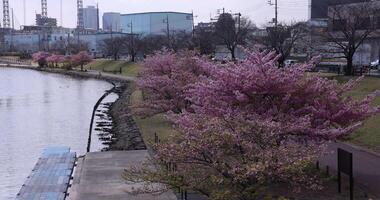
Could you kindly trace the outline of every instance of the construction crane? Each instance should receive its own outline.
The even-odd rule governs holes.
[[[83,29],[84,27],[84,23],[83,8],[83,0],[77,0],[77,26],[78,29]]]
[[[41,0],[41,5],[42,11],[41,15],[44,17],[48,17],[47,8],[47,0]]]
[[[9,4],[9,0],[3,0],[3,27],[6,28],[10,28],[10,19]]]

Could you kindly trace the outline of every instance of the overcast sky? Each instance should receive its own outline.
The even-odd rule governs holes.
[[[253,22],[259,26],[264,25],[274,17],[274,7],[269,5],[267,0],[84,0],[84,6],[95,5],[99,2],[100,13],[107,12],[135,13],[136,12],[163,11],[194,12],[196,24],[198,21],[208,22],[211,16],[217,15],[217,9],[225,7],[226,11],[231,11],[235,13],[240,12],[245,16],[250,17]],[[288,22],[293,21],[308,20],[308,4],[309,0],[279,0],[279,21],[284,21]],[[40,0],[9,0],[11,8],[14,8],[15,22],[15,28],[24,24],[24,1],[26,2],[26,24],[31,25],[35,24],[35,13],[41,13],[41,5]],[[66,27],[76,27],[76,0],[62,0],[63,4],[63,25]],[[59,26],[61,24],[60,15],[60,0],[48,0],[48,16],[57,18]]]

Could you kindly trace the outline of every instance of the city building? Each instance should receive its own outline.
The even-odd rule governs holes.
[[[41,15],[42,14],[36,14],[36,25],[39,26],[47,26],[56,27],[57,25],[57,19],[53,18],[46,17]]]
[[[123,14],[121,16],[121,31],[125,33],[129,33],[133,32],[134,34],[149,35],[164,35],[168,33],[179,32],[184,32],[191,33],[193,29],[193,16],[191,13],[169,12],[149,12],[145,13]]]
[[[328,17],[328,6],[330,6],[342,4],[348,4],[364,2],[368,2],[368,0],[310,0],[310,5],[309,16],[311,20],[320,20],[327,19]]]
[[[121,15],[120,13],[112,12],[108,12],[103,14],[103,31],[108,32],[120,32],[121,30]]]
[[[85,29],[99,30],[98,29],[98,8],[97,8],[94,6],[88,6],[87,8],[83,8],[83,24]]]
[[[338,38],[340,33],[341,27],[346,25],[348,19],[352,19],[359,16],[344,15],[343,13],[356,7],[371,7],[380,8],[380,2],[376,1],[362,0],[311,0],[310,9],[310,19],[308,23],[310,28],[309,47],[310,45],[309,55],[311,56],[322,55],[322,60],[321,65],[328,66],[330,69],[337,66],[341,67],[347,64],[345,60],[341,58],[343,57],[342,50],[333,41],[329,40],[329,37],[323,37],[323,35],[334,35]],[[380,26],[378,25],[373,33],[369,35],[357,49],[353,57],[353,62],[354,66],[369,66],[371,62],[379,60],[380,54]],[[365,24],[380,24],[380,17],[374,16],[369,18]],[[340,17],[334,18],[336,9],[340,11]],[[345,36],[340,39],[345,41]],[[358,34],[361,28],[357,28]],[[363,24],[364,31],[366,25]],[[365,13],[363,16],[366,17]]]
[[[24,26],[22,31],[13,31],[4,35],[4,47],[3,47],[5,51],[16,51],[20,52],[33,53],[41,50],[46,51],[50,50],[50,46],[56,42],[64,40],[74,31],[68,28],[55,27],[43,26]]]

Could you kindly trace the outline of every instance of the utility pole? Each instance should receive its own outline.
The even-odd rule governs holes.
[[[60,24],[62,28],[63,26],[63,0],[60,0]]]
[[[26,0],[23,0],[23,13],[24,11],[23,16],[24,20],[23,18],[24,22],[23,22],[25,27],[26,23]]]
[[[275,19],[274,17],[273,22],[276,29],[278,25],[278,0],[273,0],[276,2],[272,3],[272,0],[268,0],[268,4],[271,6],[275,6]]]
[[[99,21],[99,4],[97,1],[97,31],[99,31],[100,24]]]
[[[135,62],[135,53],[134,40],[133,25],[133,21],[131,20],[130,24],[130,28],[131,44],[131,54],[132,62]]]
[[[11,9],[12,13],[12,28],[14,31],[14,12],[13,8]]]
[[[171,46],[170,42],[171,44],[170,39],[170,30],[169,21],[169,17],[167,14],[166,20],[163,20],[166,22],[167,28],[167,35],[168,43],[168,47],[171,48]]]
[[[13,42],[13,38],[14,24],[14,15],[13,8],[11,9],[12,19],[12,29],[10,30],[11,34],[11,38],[10,51],[13,51],[13,44],[14,46]]]

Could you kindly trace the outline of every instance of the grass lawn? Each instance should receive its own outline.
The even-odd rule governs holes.
[[[137,77],[141,70],[140,65],[137,63],[132,63],[132,62],[117,60],[119,61],[109,60],[105,60],[97,59],[90,63],[85,66],[85,69],[95,70],[99,71],[110,72],[110,73],[115,72],[119,72],[121,68],[122,70],[122,75],[126,76]]]
[[[146,118],[143,119],[137,116],[134,117],[136,122],[138,125],[145,141],[149,143],[153,143],[154,141],[154,133],[158,133],[157,134],[161,141],[165,141],[166,139],[172,135],[175,135],[175,131],[172,127],[170,122],[162,115],[160,114],[161,115],[156,115],[152,117]],[[131,105],[134,106],[141,102],[143,98],[142,93],[140,90],[136,90],[132,93],[131,100]],[[134,87],[136,86],[132,86],[130,87]]]
[[[366,121],[363,127],[359,129],[356,133],[352,135],[350,142],[357,145],[369,148],[375,151],[380,152],[380,114]],[[380,78],[370,77],[366,77],[360,84],[353,89],[349,94],[351,96],[355,99],[362,99],[368,94],[380,89]],[[352,77],[339,76],[334,78],[338,80],[338,81],[342,83],[354,78]],[[380,96],[375,99],[374,105],[380,105]]]

